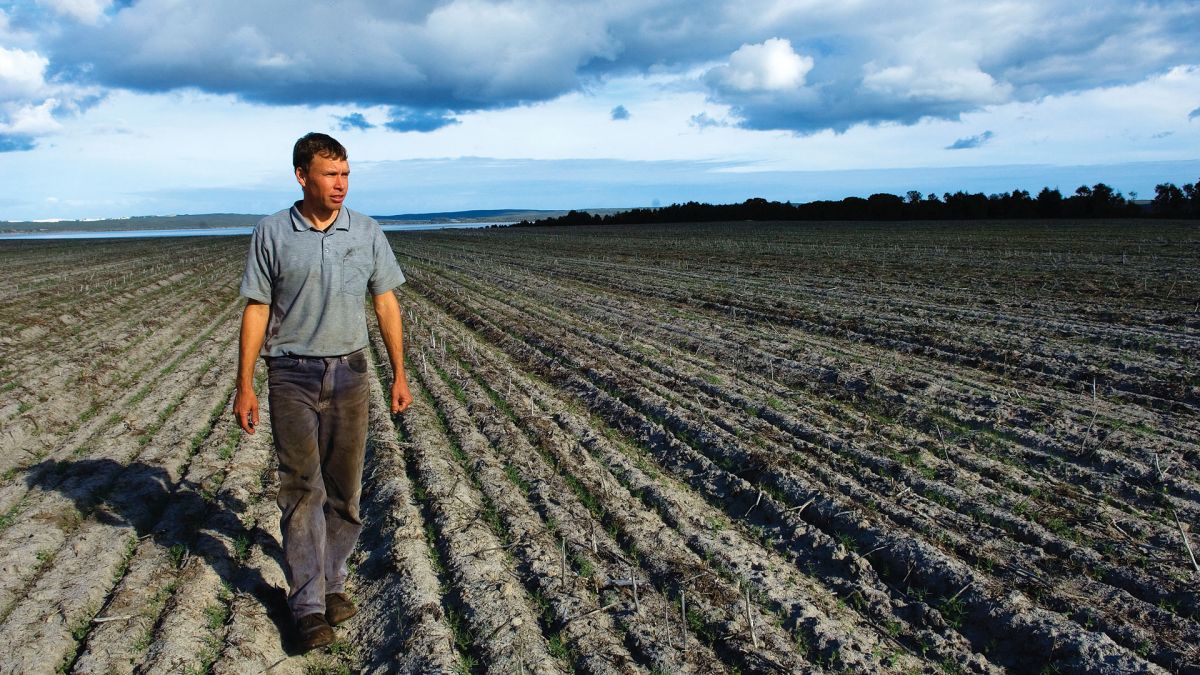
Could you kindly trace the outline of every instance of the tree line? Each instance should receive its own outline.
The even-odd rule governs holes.
[[[753,198],[738,204],[711,204],[692,201],[658,208],[638,208],[606,215],[573,210],[562,216],[521,222],[517,226],[546,225],[624,224],[753,220],[760,221],[866,221],[1005,219],[1071,219],[1149,217],[1177,218],[1200,217],[1200,181],[1179,187],[1171,183],[1157,184],[1154,198],[1148,204],[1138,203],[1103,183],[1077,188],[1073,194],[1065,197],[1058,189],[1044,188],[1035,196],[1024,190],[989,195],[962,192],[923,195],[915,190],[902,196],[879,192],[866,198],[848,197],[839,201],[823,200],[797,204]]]

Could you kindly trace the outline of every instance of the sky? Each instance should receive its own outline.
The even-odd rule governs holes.
[[[729,203],[755,197],[795,202],[890,193],[998,192],[1106,183],[1128,196],[1151,198],[1156,184],[1198,182],[1200,172],[1200,3],[1189,1],[923,0],[903,3],[860,0],[590,0],[350,0],[304,3],[269,0],[0,0],[0,221],[226,212],[271,213],[300,197],[289,159],[293,142],[309,130],[330,133],[347,146],[352,170],[348,206],[372,214],[491,209],[620,208],[697,201]]]

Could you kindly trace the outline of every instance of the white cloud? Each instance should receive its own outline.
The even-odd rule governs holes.
[[[21,140],[20,147],[33,146],[37,138],[57,133],[63,128],[59,118],[75,116],[101,96],[95,87],[84,87],[73,84],[47,81],[46,72],[50,65],[50,60],[36,51],[0,46],[0,134],[18,136]],[[12,142],[3,144],[11,147]]]
[[[772,38],[758,44],[745,44],[732,54],[727,65],[718,66],[709,71],[707,79],[716,86],[741,92],[768,92],[794,90],[805,85],[805,77],[815,64],[811,56],[796,54],[790,41],[782,38]]]
[[[111,0],[38,0],[39,4],[47,6],[60,15],[69,17],[81,22],[95,25],[111,5]]]
[[[998,83],[988,74],[974,67],[936,68],[929,69],[909,64],[881,68],[872,62],[864,67],[863,87],[868,91],[894,98],[967,103],[976,105],[1001,102],[1007,99],[1012,91],[1011,85]]]
[[[18,133],[33,136],[41,136],[56,132],[62,129],[62,124],[53,116],[60,102],[53,97],[37,105],[28,104],[17,107],[8,115],[9,121],[5,123],[0,123],[0,130],[7,133]]]
[[[38,53],[21,49],[10,49],[0,46],[0,101],[26,99],[37,97],[45,87],[44,74],[49,61]]]

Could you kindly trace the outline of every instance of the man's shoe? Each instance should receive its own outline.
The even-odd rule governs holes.
[[[336,626],[352,617],[357,613],[358,609],[346,594],[342,593],[332,593],[325,596],[325,602],[326,608],[325,617],[330,625]]]
[[[332,644],[335,639],[334,633],[324,614],[314,613],[302,617],[295,622],[299,638],[299,647],[305,652]]]

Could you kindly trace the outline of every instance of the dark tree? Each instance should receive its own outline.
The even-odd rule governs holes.
[[[1189,210],[1192,215],[1200,215],[1200,179],[1195,184],[1189,183],[1184,185],[1182,189],[1188,203]]]
[[[1170,217],[1178,217],[1186,214],[1189,200],[1184,191],[1172,183],[1163,183],[1156,186],[1155,191],[1155,197],[1152,203],[1152,208],[1155,214]],[[1196,191],[1193,185],[1193,196]]]
[[[1037,199],[1037,212],[1040,217],[1049,218],[1056,218],[1060,216],[1062,212],[1062,208],[1063,196],[1059,190],[1046,187],[1039,192]]]

